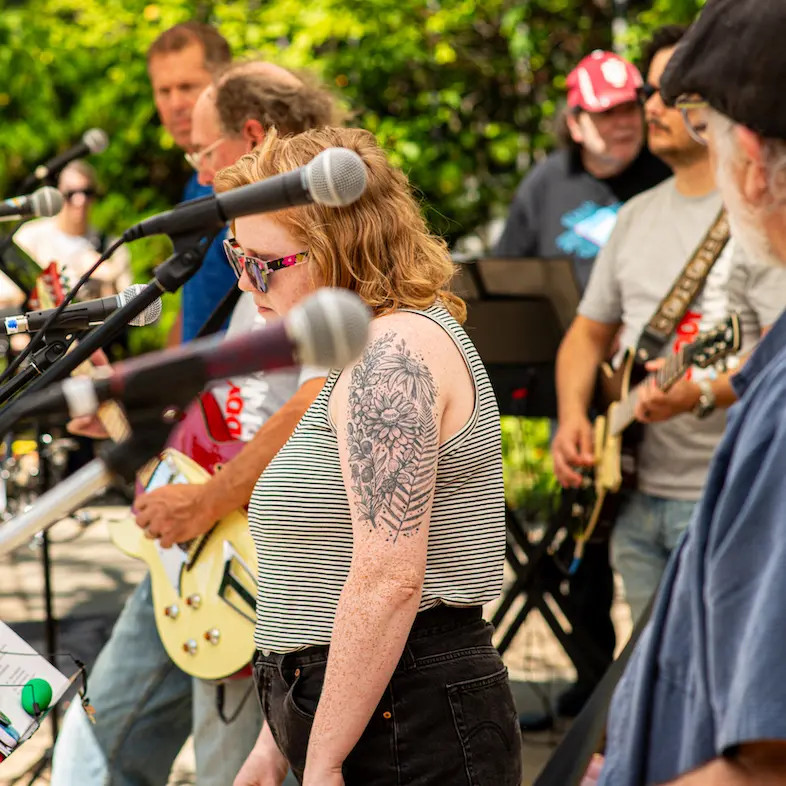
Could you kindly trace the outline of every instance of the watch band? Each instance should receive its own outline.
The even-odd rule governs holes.
[[[716,407],[716,397],[710,381],[704,378],[697,383],[700,391],[699,399],[693,411],[697,418],[701,419],[706,417],[714,411]]]

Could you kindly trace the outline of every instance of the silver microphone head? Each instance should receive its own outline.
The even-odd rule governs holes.
[[[108,147],[109,141],[108,135],[102,129],[96,128],[91,128],[83,134],[82,140],[88,148],[91,153],[96,154],[102,153]]]
[[[145,326],[153,324],[160,318],[162,311],[162,302],[160,296],[153,301],[139,314],[127,323],[131,326]],[[118,294],[118,303],[119,307],[123,307],[139,295],[146,287],[141,284],[133,284]]]
[[[286,329],[291,340],[297,345],[300,364],[325,368],[342,368],[359,357],[367,344],[371,312],[358,296],[344,289],[322,288],[290,312],[286,318]]]
[[[365,163],[357,153],[349,149],[337,147],[326,149],[318,155],[306,166],[304,174],[307,188],[314,202],[318,204],[334,207],[346,206],[356,201],[364,193],[367,183],[367,175]]]
[[[58,189],[49,186],[45,186],[36,190],[30,197],[30,203],[36,216],[41,217],[51,217],[57,215],[61,210],[64,204],[64,197]]]

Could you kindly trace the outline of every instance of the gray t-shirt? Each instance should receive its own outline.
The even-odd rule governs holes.
[[[717,191],[701,198],[687,198],[678,192],[672,178],[629,201],[620,211],[617,224],[606,247],[599,254],[578,313],[599,323],[622,324],[621,347],[635,346],[642,331],[714,221],[722,205]],[[700,294],[689,308],[672,338],[661,353],[666,357],[725,318],[733,307],[740,311],[744,337],[743,353],[756,344],[763,328],[773,324],[786,305],[786,270],[750,264],[732,239],[714,265]],[[639,452],[639,489],[645,493],[669,499],[698,500],[711,458],[725,427],[725,412],[718,411],[702,421],[689,413],[647,427]],[[715,369],[701,370],[693,368],[689,374],[693,380],[718,373]]]

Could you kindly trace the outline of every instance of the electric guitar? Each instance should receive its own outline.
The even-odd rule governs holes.
[[[197,678],[215,680],[228,677],[244,669],[253,658],[257,573],[256,553],[244,511],[238,510],[218,521],[207,533],[188,542],[162,549],[159,541],[147,538],[132,514],[109,523],[110,539],[124,552],[145,561],[150,571],[155,618],[161,640],[169,656],[181,670]],[[175,426],[163,452],[138,473],[137,494],[173,483],[204,483],[243,447],[243,443],[231,437],[217,403],[210,393],[204,393],[185,412],[183,419]]]
[[[584,480],[572,508],[572,528],[576,545],[571,572],[575,572],[583,552],[584,544],[592,537],[599,539],[608,537],[614,524],[619,500],[617,494],[623,486],[632,487],[635,482],[635,450],[641,435],[638,429],[627,439],[635,420],[634,413],[641,389],[653,378],[658,389],[666,392],[683,377],[693,365],[704,370],[739,350],[742,338],[738,314],[732,314],[715,328],[698,336],[692,343],[684,345],[667,359],[662,368],[633,387],[637,366],[634,349],[627,349],[619,369],[620,399],[611,403],[604,415],[597,417],[594,423],[594,467],[584,474]]]

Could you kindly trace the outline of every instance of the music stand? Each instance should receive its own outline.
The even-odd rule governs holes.
[[[572,261],[566,258],[550,259],[529,258],[517,259],[488,258],[461,262],[453,290],[467,302],[468,316],[465,326],[487,368],[502,414],[534,418],[556,418],[555,361],[560,342],[576,313],[580,298]],[[506,504],[506,558],[516,576],[490,622],[503,634],[497,648],[504,653],[531,611],[537,608],[581,676],[591,680],[601,678],[608,660],[587,633],[566,590],[568,576],[567,569],[557,557],[556,542],[568,524],[571,502],[569,494],[563,494],[558,512],[550,518],[542,537],[536,541]],[[514,602],[521,596],[525,599],[522,609],[505,628],[503,624]],[[568,626],[563,626],[547,603],[546,596],[550,597],[568,621]]]

